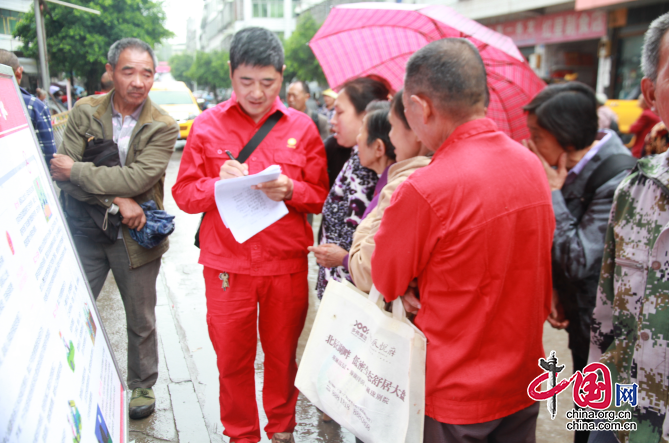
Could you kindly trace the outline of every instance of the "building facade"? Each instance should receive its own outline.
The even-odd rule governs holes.
[[[574,2],[545,2],[543,7],[537,8],[537,2],[506,2],[471,0],[452,4],[458,11],[512,38],[540,77],[550,82],[566,78],[574,78],[589,85],[613,99],[636,99],[640,93],[640,81],[643,76],[640,66],[641,49],[644,34],[652,20],[669,10],[669,3],[661,0],[640,0],[628,2],[617,0],[578,0]]]
[[[21,41],[13,37],[12,34],[21,18],[25,13],[29,11],[33,2],[30,0],[3,0],[0,4],[0,49],[4,49],[9,51],[16,52],[21,49]]]
[[[640,92],[640,81],[643,75],[640,68],[640,55],[644,34],[652,20],[669,10],[669,2],[665,0],[639,0],[633,1],[611,0],[516,0],[512,1],[496,0],[399,0],[403,3],[445,4],[462,14],[512,38],[537,74],[548,82],[559,81],[565,78],[578,80],[589,85],[612,99],[636,99]],[[299,13],[309,13],[319,22],[324,21],[331,8],[339,4],[356,2],[361,0],[303,0]]]
[[[263,27],[286,39],[290,37],[295,28],[295,12],[300,4],[299,0],[205,0],[200,36],[200,49],[206,52],[217,50],[228,50],[234,33],[244,28],[255,26]]]

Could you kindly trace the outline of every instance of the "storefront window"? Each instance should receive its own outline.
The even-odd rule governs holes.
[[[643,44],[643,34],[620,38],[614,95],[614,99],[621,99],[632,100],[638,98],[640,91],[640,84],[643,74],[640,67],[641,59],[641,51]]]

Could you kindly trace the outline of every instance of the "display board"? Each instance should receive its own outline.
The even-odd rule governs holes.
[[[127,439],[127,397],[126,388],[81,266],[23,101],[10,68],[0,64],[0,443],[25,442],[125,443]]]

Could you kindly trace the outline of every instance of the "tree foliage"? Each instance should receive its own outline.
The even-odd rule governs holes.
[[[94,91],[105,68],[109,48],[116,41],[125,37],[136,37],[151,45],[174,35],[164,27],[165,15],[160,2],[152,0],[68,0],[69,2],[101,11],[98,15],[51,3],[47,3],[43,14],[46,33],[49,69],[52,74],[60,72],[71,73],[86,78],[86,88],[90,94]],[[23,42],[23,52],[29,57],[38,58],[38,50],[34,11],[30,10],[22,19],[18,24],[13,34]]]
[[[195,59],[192,65],[185,75],[197,83],[199,87],[205,87],[214,94],[215,98],[218,100],[217,88],[231,88],[228,63],[229,59],[229,53],[224,51],[214,51],[209,53],[198,51],[196,54]]]
[[[288,81],[295,79],[307,81],[316,81],[323,86],[327,84],[324,74],[320,65],[308,44],[320,27],[309,13],[300,16],[297,22],[295,31],[291,34],[290,38],[285,41],[285,60],[286,70],[283,77]]]
[[[191,54],[177,54],[172,56],[169,60],[169,64],[171,68],[171,74],[176,80],[181,81],[188,83],[192,83],[193,79],[190,78],[187,73],[193,64],[195,60]]]

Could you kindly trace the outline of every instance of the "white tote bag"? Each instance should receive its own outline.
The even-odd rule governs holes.
[[[393,314],[382,310],[382,298],[374,286],[369,296],[348,283],[341,283],[331,280],[326,289],[298,370],[295,385],[312,403],[366,443],[423,443],[426,338],[408,319],[400,299],[393,301]]]

